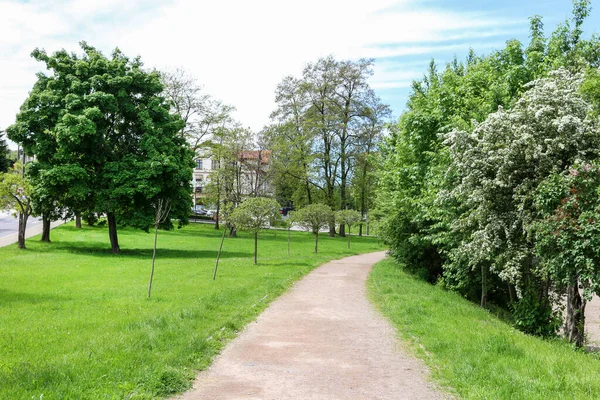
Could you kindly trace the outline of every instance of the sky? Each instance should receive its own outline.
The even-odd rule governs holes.
[[[442,66],[456,57],[463,59],[472,47],[477,54],[485,54],[503,47],[507,40],[515,38],[527,42],[530,15],[542,15],[547,34],[554,30],[558,23],[570,17],[571,0],[361,0],[211,0],[28,0],[0,0],[0,130],[11,124],[43,66],[29,56],[34,48],[42,48],[50,52],[62,49],[79,52],[78,42],[82,40],[108,54],[117,46],[130,58],[139,55],[147,67],[163,69],[183,68],[196,78],[207,93],[235,107],[237,120],[256,131],[269,123],[269,115],[274,109],[274,89],[286,75],[299,76],[306,64],[331,54],[340,59],[374,58],[375,62],[371,85],[384,102],[390,105],[396,118],[401,115],[409,95],[411,81],[422,77],[432,59]],[[592,35],[600,24],[600,10],[593,10],[585,25],[586,36]]]

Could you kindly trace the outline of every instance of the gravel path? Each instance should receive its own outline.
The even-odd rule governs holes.
[[[394,330],[373,307],[366,298],[365,282],[373,264],[385,257],[384,251],[332,261],[319,267],[294,285],[292,289],[278,299],[230,344],[207,371],[201,373],[194,384],[194,389],[177,398],[186,400],[235,399],[328,399],[439,399],[447,397],[436,391],[434,385],[428,382],[426,369],[421,362],[406,354],[395,338]]]

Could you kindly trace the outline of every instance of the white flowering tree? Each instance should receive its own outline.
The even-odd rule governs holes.
[[[550,330],[555,329],[555,315],[542,310],[553,309],[547,294],[551,282],[544,272],[543,263],[536,251],[532,230],[533,224],[539,216],[534,200],[539,186],[549,175],[563,172],[578,160],[591,160],[597,157],[600,149],[600,138],[597,119],[589,117],[590,107],[578,92],[583,78],[562,69],[550,73],[548,78],[538,79],[525,86],[526,90],[511,110],[499,109],[471,132],[453,131],[445,141],[449,145],[453,171],[458,177],[458,183],[451,194],[461,205],[461,214],[453,223],[452,229],[463,238],[461,244],[452,251],[451,258],[455,263],[461,262],[468,268],[481,271],[482,293],[482,305],[485,305],[487,273],[493,273],[515,286],[520,297],[527,296],[534,287],[542,315]],[[545,321],[533,321],[531,327],[521,326],[524,331],[545,334],[538,329]]]

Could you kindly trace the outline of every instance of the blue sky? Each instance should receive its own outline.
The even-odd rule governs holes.
[[[502,49],[507,40],[518,39],[524,44],[528,43],[529,27],[529,17],[537,14],[542,16],[547,36],[556,28],[558,24],[571,17],[572,2],[563,0],[528,0],[524,1],[508,0],[502,2],[485,0],[448,0],[442,1],[431,0],[419,2],[421,6],[426,4],[438,10],[446,10],[450,11],[459,10],[463,12],[482,13],[493,16],[494,19],[507,21],[495,30],[484,27],[475,31],[481,33],[480,38],[476,35],[433,42],[421,42],[427,46],[435,47],[434,51],[419,54],[393,57],[382,57],[377,59],[375,63],[387,65],[391,68],[406,69],[407,64],[413,68],[421,71],[421,76],[426,70],[430,61],[434,59],[440,69],[456,56],[461,60],[467,56],[469,48],[473,48],[477,54],[487,54],[494,50]],[[384,102],[391,105],[396,116],[400,115],[405,106],[411,88],[399,86],[395,87],[375,89]],[[596,2],[599,8],[598,10],[593,9],[584,26],[584,31],[588,37],[597,32],[600,25],[600,2]]]
[[[0,76],[0,130],[12,123],[17,111],[42,67],[28,56],[36,46],[52,51],[62,48],[77,52],[79,40],[84,40],[108,53],[117,46],[130,56],[140,55],[147,66],[165,69],[182,67],[195,76],[206,92],[237,108],[236,118],[243,124],[257,131],[269,122],[269,115],[274,107],[274,89],[285,75],[300,75],[304,65],[330,53],[341,59],[366,57],[377,59],[371,84],[382,99],[391,106],[396,117],[402,112],[409,94],[411,80],[421,78],[432,58],[442,67],[456,55],[461,60],[471,47],[480,55],[503,47],[507,40],[514,38],[527,42],[529,17],[535,14],[542,15],[548,35],[562,21],[569,17],[572,5],[570,0],[489,1],[485,0],[305,0],[298,2],[275,0],[223,0],[219,1],[167,0],[44,0],[34,1],[0,0],[0,15],[4,16],[0,29],[0,56],[3,72]],[[600,1],[593,11],[585,26],[586,35],[591,35],[600,23]]]

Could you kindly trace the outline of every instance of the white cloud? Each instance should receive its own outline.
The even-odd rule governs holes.
[[[442,49],[462,49],[465,45],[445,45],[449,40],[478,39],[515,29],[515,22],[480,13],[443,12],[435,9],[422,9],[417,0],[308,0],[294,3],[277,0],[247,1],[243,0],[213,1],[173,0],[165,2],[154,0],[119,1],[115,0],[93,1],[77,0],[31,3],[0,0],[0,15],[8,16],[8,23],[0,25],[2,65],[3,73],[0,77],[0,128],[9,125],[35,79],[33,73],[42,67],[27,56],[35,46],[54,51],[63,47],[77,52],[77,42],[82,39],[106,52],[117,46],[130,56],[140,55],[147,66],[159,68],[181,66],[190,71],[205,87],[207,92],[238,108],[237,116],[243,124],[258,130],[266,123],[273,108],[273,92],[278,82],[287,74],[299,75],[306,63],[331,53],[340,58],[381,57],[419,55],[429,58]],[[423,76],[416,68],[404,69],[376,66],[372,83],[375,88],[407,87],[412,79]]]

